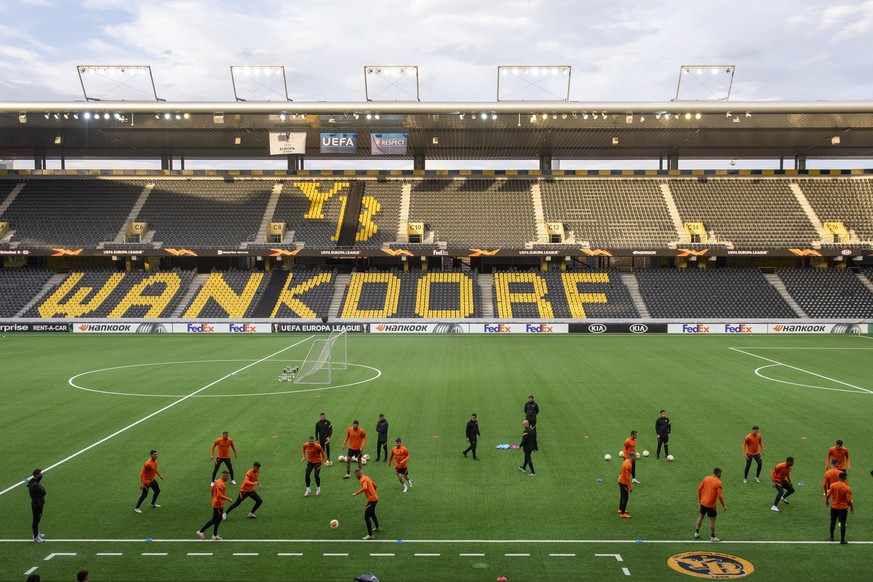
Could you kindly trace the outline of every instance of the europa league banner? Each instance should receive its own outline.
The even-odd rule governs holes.
[[[397,133],[371,133],[371,154],[375,156],[378,155],[404,155],[407,153],[408,141],[408,133],[403,132]]]
[[[306,132],[269,132],[270,154],[273,155],[305,154],[306,140]]]

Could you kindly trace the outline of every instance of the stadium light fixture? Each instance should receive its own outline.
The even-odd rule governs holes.
[[[612,145],[618,145],[619,143],[619,137],[615,136],[613,136],[612,139]]]
[[[681,65],[675,97],[671,101],[729,101],[736,66],[732,65]],[[710,75],[704,75],[707,71]]]
[[[234,144],[236,145],[240,145],[242,140],[241,136],[236,136],[234,139]]]
[[[19,123],[23,124],[27,123],[27,115],[25,112],[21,112],[18,117]]]
[[[77,72],[86,101],[142,101],[146,99],[153,99],[157,101],[164,101],[157,94],[150,65],[77,65]]]
[[[57,145],[62,145],[63,143],[63,137],[59,135],[54,138],[54,144]]]
[[[390,66],[364,66],[364,85],[366,101],[413,101],[420,102],[419,67],[414,65],[400,66],[394,65]]]
[[[497,85],[497,101],[569,101],[569,93],[572,67],[567,65],[555,66],[498,66]]]
[[[830,138],[830,143],[833,145],[839,145],[841,142],[841,137],[839,136],[834,136]]]
[[[284,66],[278,65],[232,65],[230,68],[234,97],[237,102],[260,101],[266,102],[275,101],[292,101],[288,96],[286,75]]]

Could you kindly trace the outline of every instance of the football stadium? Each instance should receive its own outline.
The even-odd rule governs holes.
[[[87,569],[92,580],[136,581],[567,580],[680,580],[684,579],[865,580],[873,536],[873,451],[868,430],[873,392],[873,102],[701,100],[628,102],[503,99],[491,102],[234,100],[203,102],[86,100],[0,103],[0,159],[16,161],[0,172],[0,343],[3,349],[3,481],[0,485],[0,580],[68,580]],[[830,520],[839,496],[822,482],[835,445],[857,508]],[[712,519],[697,489],[719,467],[723,496]],[[768,160],[768,169],[694,169],[693,160]],[[579,159],[604,165],[648,159],[657,169],[561,169]],[[398,438],[409,453],[405,476],[386,462]],[[495,169],[431,169],[434,161],[474,161]],[[134,67],[79,67],[82,82],[115,68],[119,79]],[[743,441],[760,426],[760,466],[753,463]],[[312,435],[324,445],[322,462],[302,447]],[[623,448],[634,430],[639,457],[633,467]],[[497,169],[506,162],[536,161],[537,169]],[[372,87],[390,67],[364,67]],[[406,163],[409,169],[372,169],[384,160]],[[319,169],[325,161],[343,161],[348,169]],[[509,79],[529,72],[519,67],[500,72]],[[332,433],[315,432],[323,412]],[[773,473],[790,456],[790,476]],[[355,421],[367,437],[356,449]]]

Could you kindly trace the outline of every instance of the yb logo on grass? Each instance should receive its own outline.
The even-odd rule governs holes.
[[[669,567],[674,570],[693,577],[713,579],[728,579],[744,577],[754,572],[754,566],[748,561],[738,557],[721,553],[705,552],[688,552],[670,556],[667,560]]]

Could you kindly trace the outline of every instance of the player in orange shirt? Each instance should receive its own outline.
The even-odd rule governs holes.
[[[134,509],[135,513],[141,513],[140,506],[147,496],[150,488],[153,492],[151,507],[157,508],[161,507],[156,502],[157,498],[160,493],[160,488],[155,476],[156,474],[162,481],[164,477],[158,470],[158,452],[155,450],[150,450],[150,458],[146,460],[140,474],[140,483],[141,495]]]
[[[694,539],[700,538],[699,530],[705,515],[710,518],[711,542],[720,542],[721,540],[717,537],[715,532],[717,513],[717,501],[721,502],[724,511],[726,511],[722,488],[723,488],[720,478],[723,470],[717,467],[713,469],[713,475],[705,477],[700,484],[698,488],[698,498],[700,507],[700,511],[696,524]]]
[[[759,427],[756,425],[752,427],[751,432],[745,437],[742,447],[742,453],[746,462],[743,483],[747,483],[750,466],[753,459],[757,462],[755,481],[760,484],[760,475],[762,468],[762,457],[764,454],[764,448],[761,435],[759,433]]]
[[[309,496],[311,491],[310,487],[311,481],[311,473],[315,470],[316,492],[316,496],[320,496],[320,469],[326,458],[324,451],[319,443],[315,442],[315,436],[310,436],[308,440],[303,446],[303,456],[301,461],[307,460],[305,479],[305,483],[306,487],[304,497]]]
[[[234,453],[234,457],[238,459],[237,451],[228,431],[224,431],[220,437],[214,441],[210,455],[210,459],[215,461],[212,477],[212,482],[214,483],[220,464],[224,463],[230,475],[231,483],[236,484],[234,477],[234,472],[230,456],[230,450],[232,449]],[[214,455],[217,446],[218,452],[217,459]]]
[[[620,490],[619,518],[628,518],[632,517],[626,511],[629,495],[633,490],[632,479],[633,464],[636,459],[637,455],[635,451],[627,452],[623,462],[622,462],[620,474],[618,480]]]
[[[839,480],[839,475],[842,471],[838,468],[838,459],[831,459],[830,464],[831,468],[827,470],[824,475],[823,486],[824,491],[823,495],[826,495],[831,485]]]
[[[375,512],[376,505],[379,498],[376,492],[377,486],[371,479],[363,474],[361,469],[357,469],[355,475],[361,483],[361,488],[351,496],[355,496],[364,493],[367,500],[367,504],[365,508],[364,517],[368,532],[367,536],[362,539],[369,540],[373,538],[373,530],[372,525],[375,525],[375,532],[381,531]]]
[[[348,428],[347,433],[342,445],[343,450],[345,450],[347,442],[349,446],[347,458],[347,472],[344,477],[344,479],[350,478],[350,465],[353,457],[356,458],[360,471],[362,464],[362,452],[367,441],[366,432],[359,427],[359,420],[354,420],[352,426]]]
[[[843,440],[837,440],[835,446],[830,448],[827,455],[825,468],[828,469],[831,458],[837,459],[838,463],[837,467],[842,471],[848,472],[851,468],[851,462],[850,462],[848,449],[843,446]]]
[[[847,482],[847,475],[844,471],[839,474],[839,479],[836,483],[832,484],[826,496],[825,504],[828,506],[828,502],[832,498],[831,508],[830,531],[830,536],[829,541],[834,541],[834,532],[836,523],[840,522],[841,544],[847,544],[845,537],[846,529],[846,520],[848,513],[847,508],[854,512],[854,507],[851,489]]]
[[[771,472],[771,478],[773,486],[777,490],[777,494],[771,510],[775,512],[779,512],[778,503],[781,499],[782,503],[789,504],[787,497],[794,493],[794,488],[790,479],[790,473],[794,463],[794,457],[788,456],[785,462],[777,464]]]
[[[636,447],[637,431],[632,430],[629,437],[624,442],[623,452],[626,459],[630,458],[632,461],[632,470],[631,474],[632,478],[632,483],[637,484],[641,482],[636,479],[635,475],[636,459],[640,456],[636,454],[630,457],[629,453],[632,452],[636,453]]]
[[[409,478],[407,465],[410,455],[408,449],[402,445],[401,438],[398,437],[395,442],[396,444],[392,449],[387,461],[389,468],[395,461],[395,471],[398,477],[400,484],[403,485],[403,493],[407,492],[408,488],[412,486],[413,480]]]
[[[222,518],[224,521],[230,512],[238,506],[247,498],[251,498],[256,502],[252,509],[246,516],[253,519],[257,517],[255,513],[262,504],[262,500],[258,493],[254,490],[256,484],[258,488],[262,488],[259,479],[259,472],[261,465],[259,462],[255,461],[252,468],[246,472],[242,485],[240,487],[237,500],[223,513]]]
[[[213,526],[213,533],[212,540],[219,541],[224,539],[218,536],[218,530],[223,518],[223,506],[225,501],[233,501],[226,494],[226,483],[229,477],[229,471],[223,471],[220,478],[213,483],[211,490],[213,514],[212,519],[205,524],[196,533],[201,540],[205,540],[204,532],[210,525]]]

